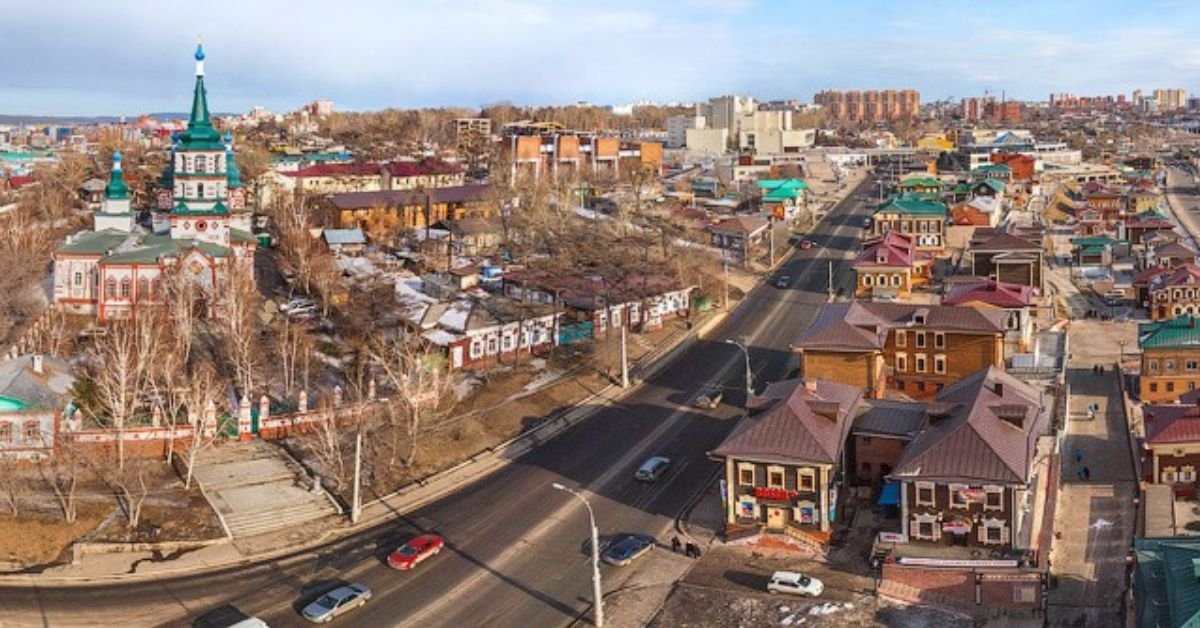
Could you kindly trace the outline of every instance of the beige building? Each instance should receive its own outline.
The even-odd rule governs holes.
[[[859,91],[825,90],[814,95],[814,103],[823,106],[834,119],[841,121],[866,122],[892,121],[905,118],[912,119],[919,117],[920,109],[919,93],[915,90],[878,90]]]
[[[1176,88],[1177,89],[1155,89],[1153,93],[1157,106],[1159,112],[1183,110],[1186,107],[1188,90]]]

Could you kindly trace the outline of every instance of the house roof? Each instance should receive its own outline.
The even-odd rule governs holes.
[[[408,177],[434,175],[457,174],[462,172],[462,168],[456,164],[451,163],[438,159],[428,158],[418,161],[402,161],[386,163],[382,166],[392,177]]]
[[[909,193],[893,197],[889,202],[877,209],[875,213],[890,212],[896,212],[904,214],[916,215],[945,216],[949,212],[944,202]]]
[[[979,166],[972,170],[973,173],[985,173],[1006,174],[1011,173],[1011,167],[1006,164],[987,163]]]
[[[717,456],[794,464],[814,463],[819,464],[839,464],[854,411],[863,398],[861,388],[824,380],[806,382],[797,379],[772,384],[760,395],[773,402],[762,415],[745,419],[712,453]]]
[[[1025,484],[1029,479],[1037,437],[1045,427],[1046,421],[1040,394],[1036,389],[995,367],[987,367],[942,390],[929,407],[930,418],[925,428],[905,449],[891,477],[912,480],[983,482],[1006,484]]]
[[[1134,538],[1135,570],[1135,585],[1140,594],[1135,595],[1137,622],[1138,627],[1168,627],[1193,626],[1200,622],[1200,580],[1196,575],[1196,561],[1200,561],[1200,537],[1176,537],[1172,538]]]
[[[293,178],[367,176],[379,176],[381,172],[381,164],[374,162],[357,162],[353,163],[325,163],[312,165],[295,171],[281,173]]]
[[[929,187],[940,188],[941,183],[938,179],[931,177],[915,176],[900,181],[899,188],[922,187],[922,188]]]
[[[323,229],[322,236],[328,245],[352,245],[365,244],[365,237],[361,229],[357,228],[349,229]]]
[[[1159,258],[1190,258],[1194,260],[1197,256],[1195,251],[1178,242],[1169,242],[1154,248],[1154,255]]]
[[[872,436],[894,437],[910,441],[919,432],[926,418],[926,407],[924,403],[894,400],[870,399],[864,401],[862,410],[854,419],[851,433]]]
[[[1200,323],[1194,315],[1183,315],[1175,318],[1138,324],[1138,344],[1141,349],[1181,348],[1200,348]]]
[[[1004,232],[998,232],[991,235],[972,240],[969,245],[969,250],[973,252],[1009,252],[1013,251],[1030,252],[1040,252],[1043,247],[1024,238]]]
[[[49,356],[43,356],[43,371],[40,375],[33,370],[33,354],[25,354],[10,360],[0,361],[0,398],[9,400],[9,405],[16,405],[20,410],[33,409],[55,409],[64,402],[74,383],[71,366],[65,361]]]
[[[974,303],[980,303],[1002,308],[1019,308],[1031,306],[1034,293],[1034,289],[1029,286],[989,280],[977,283],[956,285],[942,300],[942,305],[968,305]]]
[[[987,178],[976,183],[973,187],[976,188],[981,186],[985,186],[991,189],[996,193],[1003,193],[1006,187],[1003,181],[991,178]]]
[[[1153,290],[1169,287],[1189,285],[1194,285],[1200,282],[1200,266],[1193,263],[1188,263],[1174,268],[1170,274],[1161,274],[1157,276],[1151,281],[1150,288]]]
[[[859,253],[852,266],[856,268],[885,267],[909,267],[922,260],[929,260],[929,255],[917,251],[916,246],[915,235],[889,231],[884,235],[864,243],[864,250]]]
[[[711,232],[722,233],[730,233],[740,235],[751,235],[765,229],[769,223],[768,219],[756,216],[738,216],[725,219],[710,228]]]
[[[991,334],[1003,332],[1006,314],[1000,311],[956,306],[854,301],[828,304],[823,306],[814,321],[798,337],[794,345],[803,350],[877,350],[883,347],[887,330],[895,328],[906,328]],[[923,317],[924,323],[918,323]]]
[[[1194,401],[1186,404],[1182,403],[1165,405],[1148,405],[1143,408],[1145,442],[1149,444],[1160,444],[1193,443],[1200,442],[1200,407]]]
[[[1135,286],[1148,285],[1156,277],[1162,274],[1171,272],[1170,268],[1160,265],[1156,265],[1145,269],[1135,275],[1131,282]]]
[[[351,192],[330,194],[329,199],[338,210],[368,209],[374,207],[406,207],[424,203],[424,194],[417,190],[388,190],[384,191]],[[492,186],[488,184],[468,184],[468,185],[434,188],[429,191],[431,203],[470,203],[484,200]]]

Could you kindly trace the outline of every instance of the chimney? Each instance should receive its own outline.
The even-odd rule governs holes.
[[[32,357],[32,369],[34,373],[39,375],[44,374],[44,356],[41,354],[34,354]]]

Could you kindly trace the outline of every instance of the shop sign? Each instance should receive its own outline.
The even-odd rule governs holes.
[[[754,496],[760,499],[776,501],[789,501],[795,499],[799,493],[792,491],[776,487],[756,487],[754,490]]]

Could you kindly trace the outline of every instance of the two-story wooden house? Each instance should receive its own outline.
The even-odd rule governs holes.
[[[1144,479],[1149,482],[1174,486],[1175,492],[1195,496],[1197,482],[1200,478],[1197,474],[1200,469],[1200,392],[1185,393],[1176,403],[1161,405],[1149,404],[1143,407],[1143,418],[1145,433],[1143,448],[1143,469]]]
[[[893,198],[874,212],[872,223],[873,235],[881,236],[890,231],[915,235],[918,250],[935,253],[944,251],[948,208],[942,201],[928,198],[918,194],[903,194]]]
[[[1034,289],[1028,286],[988,280],[984,280],[974,283],[958,282],[942,299],[942,305],[970,307],[1001,310],[1006,314],[1005,323],[1005,357],[1029,351],[1031,347],[1035,330],[1036,315],[1034,297]]]
[[[854,301],[824,305],[816,318],[791,346],[799,353],[802,374],[807,378],[826,379],[864,388],[870,397],[881,398],[890,389],[918,398],[930,398],[953,382],[988,366],[1003,367],[1006,313],[1000,310],[968,307]]]
[[[849,429],[862,401],[862,389],[831,381],[793,379],[772,384],[750,401],[751,413],[710,455],[724,461],[727,496],[726,525],[732,529],[758,529],[775,532],[808,535],[817,540],[827,540],[832,523],[837,520],[839,485],[845,479],[842,467]]]
[[[1032,502],[1044,498],[1036,489],[1037,441],[1049,424],[1048,406],[1037,389],[990,366],[944,389],[927,408],[926,425],[908,446],[889,479],[900,484],[901,533],[910,541],[1020,549],[1029,548]]]
[[[1195,315],[1187,314],[1174,318],[1139,324],[1138,329],[1138,346],[1141,352],[1141,364],[1139,380],[1139,398],[1145,403],[1172,403],[1185,393],[1196,390],[1200,383],[1200,329]]]
[[[931,276],[932,258],[929,253],[917,250],[915,235],[892,231],[863,243],[864,248],[852,264],[856,277],[855,296],[861,298],[884,296],[907,298],[911,295],[913,288],[930,280]]]
[[[1178,317],[1186,314],[1191,315],[1200,314],[1200,266],[1189,263],[1175,268],[1169,273],[1162,273],[1150,280],[1148,288],[1150,318],[1155,321]]]

